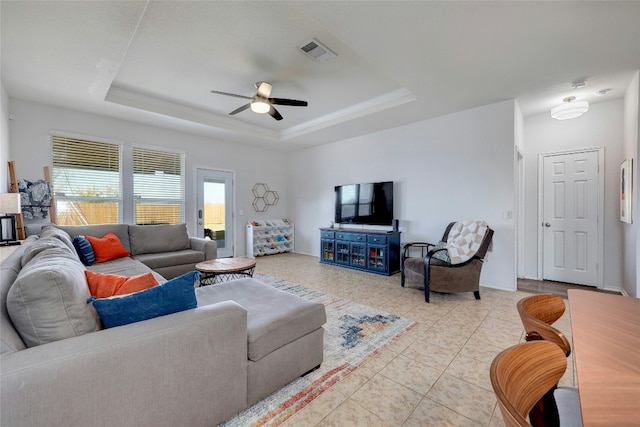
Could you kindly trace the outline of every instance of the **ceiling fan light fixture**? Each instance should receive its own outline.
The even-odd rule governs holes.
[[[308,102],[299,100],[282,98],[270,98],[272,88],[271,84],[264,82],[256,82],[255,85],[257,92],[254,96],[248,96],[214,90],[211,93],[239,98],[249,100],[249,102],[230,112],[229,115],[235,115],[248,109],[258,114],[264,114],[268,113],[272,118],[278,121],[283,120],[283,116],[278,112],[274,105],[294,106],[304,107],[308,106]]]
[[[564,98],[563,103],[551,109],[551,114],[552,118],[559,120],[565,120],[575,118],[580,116],[589,110],[589,105],[587,101],[575,101],[575,96]]]
[[[250,107],[252,111],[259,114],[263,114],[268,113],[271,107],[271,105],[263,100],[257,99],[259,100],[256,100],[252,101]]]

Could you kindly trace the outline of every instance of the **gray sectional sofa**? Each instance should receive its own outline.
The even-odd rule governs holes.
[[[171,279],[193,270],[195,265],[199,262],[217,257],[217,246],[215,241],[194,237],[190,237],[185,224],[165,225],[138,225],[116,224],[102,224],[100,225],[66,226],[54,226],[64,231],[72,238],[78,235],[87,235],[97,237],[101,237],[110,231],[117,235],[125,248],[131,255],[131,259],[142,263],[167,279]],[[91,270],[108,270],[114,274],[118,274],[114,265],[97,265]],[[133,263],[120,267],[126,273]]]
[[[252,278],[196,288],[197,308],[109,329],[102,329],[93,305],[85,303],[90,294],[84,278],[84,268],[72,244],[70,235],[89,234],[88,228],[62,227],[45,227],[39,237],[31,236],[2,264],[0,288],[0,329],[1,343],[0,366],[0,425],[13,426],[212,426],[232,416],[320,364],[323,357],[323,324],[327,321],[324,306],[276,289]],[[152,271],[161,282],[189,268],[197,261],[189,251],[200,252],[203,259],[216,251],[207,246],[215,242],[190,239],[190,249],[174,247],[176,226],[92,226],[96,237],[114,230],[132,255],[89,267],[96,272],[131,275]],[[167,251],[159,251],[163,241]]]

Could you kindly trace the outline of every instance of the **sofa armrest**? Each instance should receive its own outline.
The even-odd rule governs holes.
[[[196,237],[190,237],[191,249],[203,252],[205,253],[205,260],[216,259],[217,257],[217,242],[214,240],[210,240],[202,238]]]
[[[247,367],[247,311],[232,300],[218,303],[149,320],[54,342],[1,356],[1,425],[76,426],[152,425],[157,426],[209,426],[218,424],[246,407]]]

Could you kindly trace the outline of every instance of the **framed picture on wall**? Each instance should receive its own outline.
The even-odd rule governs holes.
[[[620,171],[620,221],[627,223],[632,223],[632,197],[633,163],[633,159],[629,158],[624,160],[621,164]]]

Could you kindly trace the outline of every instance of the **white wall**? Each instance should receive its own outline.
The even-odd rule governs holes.
[[[9,191],[8,167],[6,163],[10,160],[9,155],[9,97],[3,82],[0,80],[0,163],[0,194]]]
[[[16,117],[11,122],[10,132],[12,161],[15,159],[18,179],[43,179],[43,167],[51,164],[50,131],[58,131],[83,136],[122,141],[127,147],[133,143],[184,150],[186,154],[186,221],[191,235],[196,233],[196,184],[195,167],[203,167],[235,171],[236,176],[235,191],[236,212],[243,210],[245,216],[235,216],[236,256],[245,255],[245,223],[249,220],[288,217],[287,206],[286,158],[281,153],[253,148],[174,131],[96,115],[62,109],[26,101],[11,99],[9,112]],[[252,188],[257,181],[267,183],[270,189],[277,191],[280,199],[277,205],[269,207],[268,212],[255,213],[252,206],[253,197]]]
[[[638,185],[640,185],[640,175],[638,171],[638,154],[640,147],[640,140],[638,132],[640,124],[639,110],[640,90],[640,71],[636,73],[625,94],[624,101],[623,138],[622,158],[632,158],[634,163],[633,169],[634,177],[632,199],[635,203],[632,210],[633,224],[622,224],[623,232],[623,246],[624,254],[622,270],[623,278],[622,286],[626,293],[635,297],[640,297],[640,284],[638,280],[640,276],[640,264],[636,256],[640,251],[640,240],[638,236],[638,210],[640,206],[638,199]]]
[[[618,185],[619,166],[622,159],[622,136],[623,104],[622,99],[590,105],[589,112],[575,119],[560,121],[551,118],[548,113],[525,118],[525,150],[526,164],[525,193],[525,266],[525,278],[540,278],[537,271],[538,259],[538,158],[538,154],[593,147],[605,147],[604,153],[605,161],[604,172],[605,190],[604,237],[604,285],[608,288],[620,288],[622,283],[621,269],[622,265],[622,249],[620,244],[622,235],[622,226],[619,220]]]
[[[319,255],[319,227],[327,227],[334,218],[334,186],[350,183],[391,180],[395,182],[394,195],[395,218],[399,218],[403,241],[439,241],[447,223],[461,219],[485,219],[495,231],[493,250],[482,272],[481,283],[486,286],[515,291],[515,233],[513,220],[503,220],[503,211],[514,211],[514,101],[506,101],[323,146],[295,152],[289,155],[289,210],[296,221],[296,252]]]

